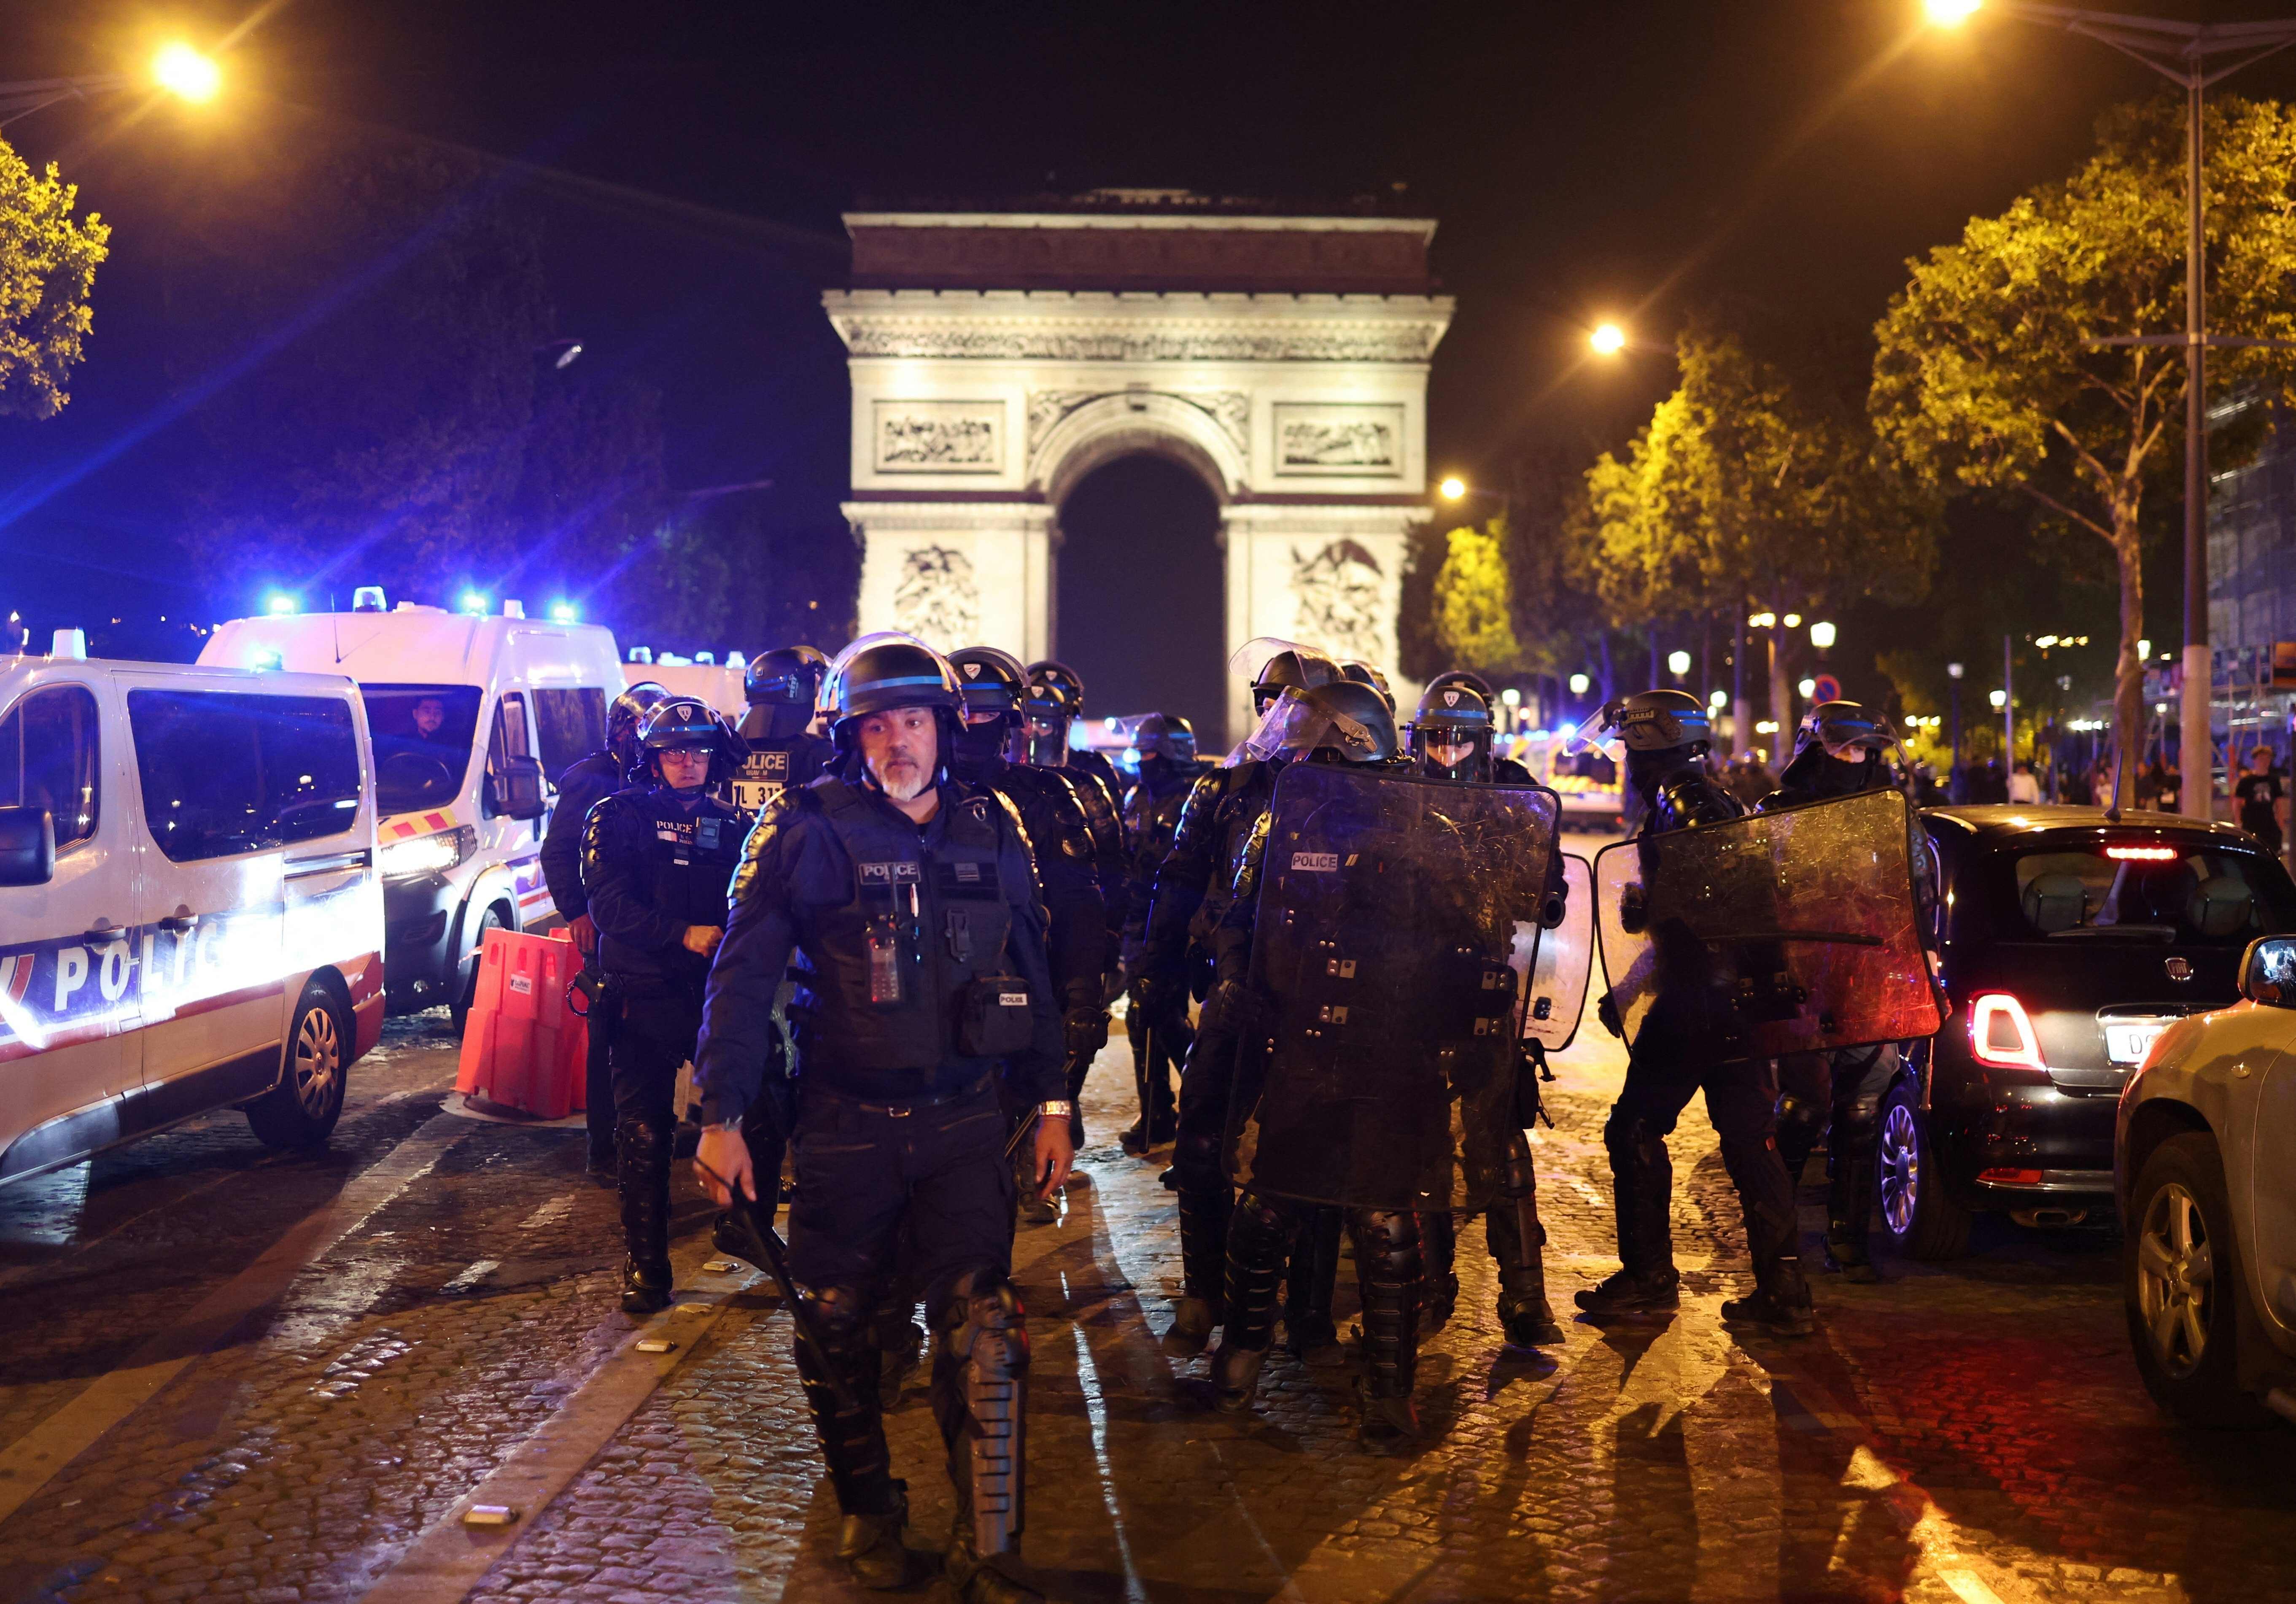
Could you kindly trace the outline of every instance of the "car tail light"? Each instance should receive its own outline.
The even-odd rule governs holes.
[[[2042,1183],[2043,1173],[2040,1169],[1990,1168],[1979,1172],[1978,1180],[1980,1183],[2009,1185],[2037,1186]]]
[[[2037,1038],[2028,1014],[2018,999],[2008,994],[1995,993],[1979,995],[1972,1002],[1969,1027],[1972,1056],[1980,1063],[1993,1067],[2046,1071]]]
[[[2118,845],[2106,847],[2105,855],[2112,860],[2162,862],[2173,861],[2183,855],[2177,847],[2161,845]]]

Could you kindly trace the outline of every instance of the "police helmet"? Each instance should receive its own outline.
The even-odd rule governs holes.
[[[1026,671],[1028,682],[1039,693],[1034,700],[1056,704],[1060,712],[1069,718],[1081,717],[1084,712],[1085,689],[1081,678],[1075,671],[1058,660],[1044,659],[1029,665]]]
[[[986,713],[1016,716],[1022,711],[1029,692],[1029,681],[1017,658],[997,648],[965,647],[949,654],[948,662],[956,674],[967,716]]]
[[[1669,751],[1679,748],[1693,748],[1693,756],[1710,746],[1711,730],[1707,708],[1690,694],[1675,689],[1645,691],[1607,705],[1601,714],[1601,729],[1618,732],[1629,753]]]
[[[739,763],[741,747],[722,716],[698,698],[671,697],[651,708],[637,726],[636,741],[648,772],[660,778],[657,757],[666,751],[700,749],[708,751],[710,760],[705,784],[714,786],[731,777]]]
[[[833,662],[822,691],[821,706],[831,723],[832,736],[841,753],[849,755],[857,749],[853,732],[854,721],[872,714],[909,707],[930,708],[940,715],[944,764],[964,708],[957,677],[947,660],[922,641],[901,632],[889,631],[865,635],[849,645]]]
[[[1287,689],[1307,691],[1338,681],[1342,675],[1339,667],[1328,658],[1308,648],[1291,647],[1275,652],[1262,665],[1251,685],[1255,708],[1262,712]]]
[[[1488,680],[1475,671],[1461,668],[1452,668],[1438,675],[1428,683],[1427,689],[1432,691],[1449,685],[1464,685],[1472,689],[1482,698],[1487,706],[1495,703],[1497,699],[1494,689]]]
[[[744,673],[744,694],[749,704],[776,703],[811,708],[816,703],[829,660],[814,647],[800,645],[761,652],[749,661]]]
[[[1369,685],[1377,691],[1387,703],[1391,717],[1398,705],[1383,673],[1372,665],[1356,660],[1350,660],[1341,667],[1341,676],[1354,682]]]
[[[1330,716],[1326,728],[1336,728],[1340,718],[1349,719],[1369,733],[1371,744],[1367,747],[1358,741],[1344,742],[1326,739],[1318,742],[1318,749],[1335,753],[1349,763],[1389,762],[1398,755],[1398,743],[1396,727],[1387,700],[1373,684],[1341,677],[1303,693],[1308,707]]]
[[[647,712],[671,698],[667,688],[652,681],[641,681],[630,685],[610,704],[607,717],[607,749],[626,769],[636,760],[638,753],[637,731]]]
[[[1467,765],[1444,765],[1454,773],[1461,767],[1480,767],[1490,752],[1496,726],[1489,702],[1471,686],[1456,681],[1448,684],[1432,685],[1422,695],[1408,732],[1408,751],[1415,760],[1428,761],[1430,747],[1436,744],[1467,744],[1475,749]]]
[[[1820,743],[1828,748],[1850,746],[1862,754],[1884,752],[1898,742],[1895,730],[1886,717],[1855,702],[1838,700],[1814,704],[1804,716],[1797,733],[1797,752]]]
[[[1161,757],[1181,765],[1194,764],[1197,755],[1196,741],[1191,722],[1182,716],[1152,713],[1144,716],[1133,732],[1133,747],[1139,758]]]

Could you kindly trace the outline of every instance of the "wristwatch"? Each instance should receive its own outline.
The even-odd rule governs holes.
[[[1068,1100],[1046,1100],[1036,1106],[1036,1113],[1042,1118],[1059,1118],[1070,1117],[1075,1111],[1075,1104]]]

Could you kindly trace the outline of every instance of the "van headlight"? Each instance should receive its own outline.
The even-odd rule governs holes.
[[[378,855],[379,872],[387,880],[447,872],[465,860],[474,848],[475,832],[470,825],[382,846]]]

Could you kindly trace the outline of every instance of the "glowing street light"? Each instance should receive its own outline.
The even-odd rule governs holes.
[[[1798,683],[1799,694],[1807,700],[1814,697],[1816,686],[1815,677],[1803,677]]]
[[[220,88],[221,72],[217,61],[179,40],[166,45],[158,52],[152,64],[152,76],[160,86],[186,102],[201,104],[214,98]]]
[[[1596,354],[1606,356],[1617,355],[1627,345],[1627,336],[1622,328],[1613,323],[1603,323],[1590,332],[1589,344]]]
[[[1687,675],[1692,665],[1692,656],[1686,650],[1677,650],[1669,653],[1667,661],[1669,672],[1677,676]]]
[[[1836,626],[1832,622],[1821,620],[1813,622],[1808,629],[1812,646],[1821,651],[1830,650],[1834,644],[1837,637]]]
[[[1955,28],[1965,21],[1981,7],[1982,0],[1925,0],[1925,11],[1930,22],[1941,27]]]
[[[1584,673],[1575,673],[1569,677],[1568,683],[1570,692],[1574,695],[1586,695],[1591,685],[1590,676]]]
[[[1467,493],[1468,487],[1464,481],[1456,476],[1449,476],[1442,479],[1439,486],[1439,493],[1447,500],[1455,502],[1463,499]]]
[[[1997,688],[1989,692],[1988,699],[1991,706],[1997,710],[2004,708],[2006,704],[2006,692]]]

